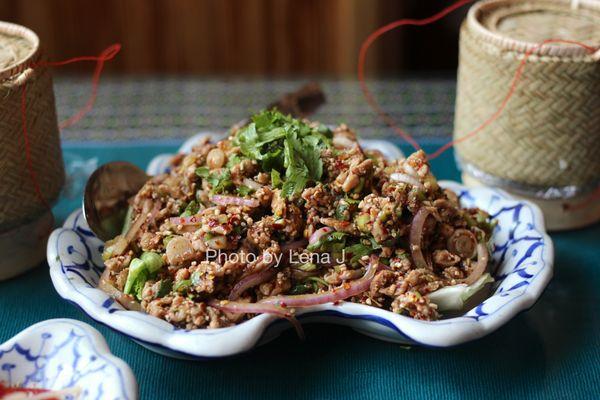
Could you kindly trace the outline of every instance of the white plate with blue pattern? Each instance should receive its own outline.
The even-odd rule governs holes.
[[[137,398],[137,383],[132,371],[124,361],[112,355],[102,335],[95,329],[85,323],[69,319],[53,319],[34,324],[0,346],[0,380],[4,385],[28,388],[37,388],[78,393],[76,397],[65,396],[79,400],[103,399],[118,400],[133,400]]]
[[[489,188],[467,188],[455,182],[441,181],[441,186],[455,190],[464,207],[478,207],[490,213],[498,222],[493,235],[492,271],[496,280],[492,295],[461,316],[435,321],[420,321],[371,306],[346,302],[309,307],[297,310],[297,317],[302,323],[315,322],[335,323],[349,326],[362,333],[379,339],[403,344],[445,347],[456,345],[480,338],[496,330],[520,312],[530,308],[541,295],[553,275],[553,245],[545,230],[542,213],[537,206],[529,202],[516,199],[501,190]],[[187,331],[176,328],[165,321],[140,312],[127,311],[96,286],[103,267],[101,255],[103,243],[92,234],[83,217],[81,210],[76,210],[65,222],[62,228],[56,229],[50,236],[47,253],[52,281],[59,295],[78,306],[93,319],[107,325],[149,348],[165,355],[187,358],[211,358],[228,356],[244,352],[273,339],[290,326],[288,322],[272,315],[262,314],[233,327]],[[402,153],[392,143],[381,141],[361,141],[362,146],[380,150],[388,159],[401,157]],[[147,172],[152,175],[168,170],[168,161],[172,155],[160,155],[149,164]],[[205,133],[190,138],[179,150],[186,153]]]

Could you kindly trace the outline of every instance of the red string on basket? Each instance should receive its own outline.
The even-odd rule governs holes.
[[[600,187],[599,187],[580,202],[575,204],[563,203],[563,210],[568,211],[575,211],[583,209],[587,207],[600,200]]]
[[[417,20],[413,19],[402,19],[383,26],[371,33],[361,44],[358,60],[357,73],[361,89],[369,105],[382,119],[385,123],[397,133],[416,150],[422,149],[414,138],[407,132],[398,126],[390,115],[383,111],[366,84],[365,77],[365,65],[367,52],[371,45],[382,35],[396,28],[407,25],[416,26],[423,26],[431,24],[443,18],[450,13],[473,1],[474,0],[460,0],[427,18]],[[496,111],[476,128],[470,132],[445,144],[427,156],[429,160],[436,158],[456,144],[472,138],[492,123],[501,115],[515,91],[522,76],[527,61],[531,55],[541,47],[547,44],[554,43],[570,44],[582,47],[591,54],[595,53],[599,49],[577,41],[562,39],[547,39],[526,51],[516,70],[506,95]],[[565,210],[576,210],[587,206],[600,198],[600,186],[590,196],[580,203],[575,205],[564,205]]]
[[[422,149],[410,134],[398,126],[390,115],[383,111],[366,84],[365,77],[365,65],[367,52],[371,45],[382,35],[396,28],[407,25],[416,26],[423,26],[431,24],[441,19],[450,13],[467,4],[473,2],[473,0],[460,0],[448,7],[430,17],[418,20],[412,19],[403,19],[390,23],[379,28],[370,34],[362,44],[359,52],[357,72],[360,85],[363,93],[368,103],[387,125],[395,131],[414,148],[417,150]],[[508,102],[514,93],[522,76],[525,65],[530,56],[541,47],[550,43],[560,43],[580,46],[589,52],[594,53],[597,49],[583,43],[571,40],[559,39],[548,39],[541,42],[527,51],[524,55],[515,73],[508,91],[498,109],[485,121],[472,131],[456,139],[445,144],[427,157],[431,160],[436,158],[444,152],[458,143],[473,137],[486,127],[496,120],[503,112]]]
[[[76,57],[61,61],[42,61],[31,65],[30,68],[34,69],[40,67],[58,67],[79,62],[91,61],[96,62],[96,64],[92,79],[92,88],[90,96],[84,107],[74,115],[59,124],[61,129],[71,126],[80,120],[92,109],[96,99],[100,78],[105,62],[111,60],[117,55],[121,48],[121,44],[117,43],[108,47],[97,56],[84,56]],[[25,150],[26,166],[35,192],[40,202],[45,208],[50,209],[51,207],[43,195],[41,188],[37,179],[37,175],[33,167],[30,144],[28,136],[27,125],[27,115],[26,88],[27,82],[22,84],[21,101],[22,132]]]
[[[430,159],[434,159],[450,148],[457,144],[473,137],[497,119],[503,112],[510,99],[513,95],[523,74],[524,69],[527,61],[532,54],[541,47],[546,44],[555,43],[559,43],[575,45],[582,47],[592,54],[597,50],[592,47],[576,41],[560,39],[548,39],[541,42],[524,53],[523,59],[521,60],[512,80],[508,91],[499,107],[491,116],[472,131],[462,136],[443,145],[428,157]]]
[[[388,126],[394,130],[416,150],[422,149],[410,134],[395,124],[395,122],[391,116],[381,109],[367,85],[365,79],[365,63],[368,50],[370,47],[379,37],[388,32],[399,27],[408,25],[415,26],[423,26],[431,24],[441,19],[452,12],[465,5],[475,0],[460,0],[445,8],[432,16],[422,19],[401,19],[380,27],[369,35],[362,43],[359,51],[357,73],[360,86],[367,101],[374,110],[384,121]]]

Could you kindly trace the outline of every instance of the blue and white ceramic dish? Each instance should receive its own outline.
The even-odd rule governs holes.
[[[112,355],[102,335],[95,329],[84,323],[69,319],[54,319],[38,323],[26,329],[0,346],[0,381],[9,386],[19,386],[29,388],[41,388],[55,390],[71,389],[78,392],[77,400],[99,399],[122,400],[133,400],[137,398],[137,383],[131,370],[125,362]]]
[[[467,188],[455,182],[441,181],[441,185],[456,191],[464,207],[481,207],[499,221],[493,236],[492,270],[496,281],[493,295],[461,316],[437,321],[420,321],[370,306],[346,302],[337,305],[327,304],[297,310],[297,317],[302,322],[323,322],[347,325],[362,333],[383,340],[405,344],[444,347],[460,344],[482,337],[499,328],[518,313],[531,307],[540,296],[553,274],[553,245],[545,230],[543,217],[538,207],[526,201],[517,200],[500,190],[488,188]],[[81,210],[77,210],[68,218],[63,227],[54,231],[49,240],[47,254],[52,280],[57,291],[62,297],[77,305],[92,318],[130,337],[140,343],[162,354],[178,357],[195,358],[223,357],[247,351],[276,337],[290,326],[288,322],[267,314],[257,316],[236,326],[211,330],[203,329],[188,331],[176,328],[165,321],[140,312],[125,310],[101,290],[96,288],[103,266],[101,255],[103,243],[92,234],[83,218]],[[403,156],[392,143],[377,141],[361,141],[364,147],[376,148],[389,158]],[[160,155],[148,167],[148,174],[155,174],[167,170],[169,155]],[[189,139],[180,150],[185,153],[205,133]]]

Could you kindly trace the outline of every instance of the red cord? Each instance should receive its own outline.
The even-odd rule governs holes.
[[[23,137],[24,141],[26,164],[30,178],[32,182],[36,195],[42,204],[46,209],[50,209],[50,206],[42,194],[32,162],[30,145],[27,131],[26,102],[26,86],[25,82],[22,86],[21,106],[22,128]]]
[[[518,83],[521,78],[527,61],[532,54],[534,52],[545,44],[554,43],[560,43],[576,45],[582,47],[592,54],[597,50],[585,44],[578,42],[569,40],[557,39],[548,39],[543,41],[524,53],[524,57],[520,62],[507,93],[498,109],[485,121],[475,129],[465,135],[458,138],[447,143],[428,156],[430,160],[436,158],[444,152],[456,144],[464,141],[474,136],[497,119],[503,112],[509,100],[515,92]]]
[[[398,127],[390,116],[382,110],[370,91],[365,81],[364,70],[366,56],[369,48],[375,40],[384,34],[396,28],[407,25],[418,26],[424,26],[436,22],[450,13],[474,0],[460,0],[448,7],[430,17],[418,20],[412,19],[403,19],[390,23],[379,28],[370,34],[361,45],[359,53],[357,73],[359,82],[364,95],[367,101],[389,127],[396,131],[399,135],[417,150],[422,149],[412,137],[409,133]]]
[[[100,77],[106,61],[110,61],[117,55],[121,48],[121,44],[117,43],[106,48],[99,56],[82,56],[56,62],[41,62],[35,65],[34,68],[38,66],[45,67],[58,67],[74,63],[85,61],[95,61],[96,65],[92,79],[92,92],[85,106],[77,113],[61,123],[59,128],[63,129],[76,123],[80,120],[93,108],[97,95]]]
[[[564,203],[562,208],[566,211],[574,211],[586,208],[588,206],[600,200],[600,186],[589,195],[580,202],[575,204]]]
[[[455,3],[430,17],[421,20],[407,19],[402,19],[391,23],[379,28],[370,34],[362,44],[359,52],[357,73],[359,82],[364,95],[371,108],[378,114],[387,125],[395,131],[416,150],[422,149],[411,135],[398,126],[390,115],[383,111],[368,88],[365,79],[364,73],[367,51],[374,41],[384,34],[396,28],[407,25],[422,26],[433,23],[474,0],[462,0]],[[528,58],[543,45],[551,43],[562,43],[580,46],[591,54],[599,50],[580,42],[561,39],[546,39],[526,52],[518,67],[512,80],[509,89],[500,106],[489,118],[471,132],[445,144],[428,156],[429,161],[434,159],[456,144],[472,138],[497,119],[502,113],[514,93],[521,78]],[[574,205],[564,204],[564,210],[575,210],[583,208],[600,199],[600,186],[580,203]]]
[[[435,22],[461,7],[473,1],[474,0],[462,0],[455,3],[430,17],[418,20],[410,19],[402,19],[391,23],[379,28],[369,35],[361,45],[358,61],[358,78],[361,88],[366,99],[369,104],[388,126],[394,130],[416,150],[422,149],[419,145],[408,132],[397,126],[391,116],[384,112],[374,98],[365,81],[364,70],[365,62],[368,49],[376,39],[393,29],[406,25],[421,26],[427,25]],[[428,156],[429,160],[435,159],[444,152],[456,144],[461,142],[474,136],[498,118],[505,108],[509,100],[515,92],[517,85],[521,77],[527,60],[533,52],[543,45],[550,43],[563,43],[577,45],[584,48],[591,53],[595,52],[597,49],[582,43],[570,40],[556,39],[547,39],[526,52],[517,69],[508,91],[499,108],[490,117],[474,130],[463,136],[447,143]]]
[[[104,67],[105,62],[113,59],[121,49],[121,45],[117,43],[108,47],[98,56],[85,56],[68,59],[63,61],[51,62],[44,61],[31,65],[30,68],[34,69],[38,67],[58,67],[78,62],[87,61],[95,61],[96,65],[92,79],[92,91],[86,105],[74,115],[61,123],[59,128],[63,129],[76,123],[80,120],[92,109],[96,99],[100,76]],[[30,178],[34,188],[35,193],[39,200],[46,209],[51,209],[50,205],[44,197],[34,169],[31,155],[31,151],[27,128],[27,116],[26,85],[26,81],[22,86],[21,108],[22,126],[22,130],[25,150],[26,164]]]

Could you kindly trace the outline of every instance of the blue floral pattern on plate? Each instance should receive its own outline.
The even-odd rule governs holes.
[[[298,310],[297,315],[302,322],[326,322],[347,325],[363,333],[380,339],[399,343],[443,347],[455,345],[479,338],[497,329],[521,311],[531,307],[541,294],[551,278],[553,269],[553,245],[545,230],[542,214],[537,206],[526,201],[516,199],[500,190],[488,188],[467,188],[455,182],[441,181],[441,185],[455,191],[464,207],[481,207],[499,221],[493,235],[492,271],[496,281],[493,295],[461,316],[437,321],[419,321],[384,310],[359,304],[344,302],[338,305],[328,304]],[[88,315],[156,351],[170,356],[192,358],[220,357],[239,353],[271,340],[289,326],[286,321],[264,314],[233,327],[217,329],[187,331],[175,328],[167,322],[140,312],[127,311],[96,287],[103,267],[101,256],[102,242],[91,233],[82,215],[81,210],[77,210],[68,218],[63,227],[54,231],[48,243],[48,260],[53,283],[61,296],[82,308]],[[402,155],[393,145],[385,142],[367,142],[366,146],[378,149],[391,158]],[[162,155],[153,160],[148,168],[148,173],[154,174],[167,170],[168,155]],[[181,151],[189,150],[198,136],[185,143]]]
[[[56,390],[75,388],[79,390],[78,400],[104,399],[119,400],[132,400],[137,398],[137,384],[129,367],[121,360],[112,355],[100,333],[88,325],[78,321],[66,319],[57,319],[41,322],[30,327],[0,346],[0,381],[9,386],[20,386],[28,388],[40,388]]]

